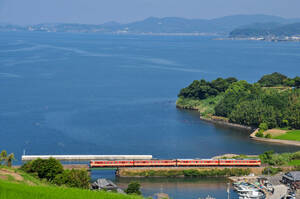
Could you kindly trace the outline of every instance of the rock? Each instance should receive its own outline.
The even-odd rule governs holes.
[[[119,193],[124,193],[125,195],[125,192],[115,184],[111,181],[106,179],[99,179],[93,183],[92,182],[92,186],[91,184],[93,190],[100,190],[113,191],[117,191]]]

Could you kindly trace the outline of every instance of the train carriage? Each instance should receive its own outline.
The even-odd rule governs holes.
[[[203,166],[201,167],[210,166],[218,166],[218,160],[206,159],[180,159],[178,160],[177,161],[177,166],[183,166],[198,167],[196,166],[200,167]]]
[[[141,167],[167,167],[176,166],[176,160],[137,160],[135,161],[134,162],[134,166]]]
[[[240,159],[225,159],[227,160],[221,159],[223,160],[219,160],[219,165],[222,166],[259,166],[261,165],[261,161],[260,160],[242,159],[238,160]]]
[[[90,161],[90,166],[91,168],[98,167],[130,167],[134,166],[133,163],[135,161],[126,160],[123,160],[119,161]]]

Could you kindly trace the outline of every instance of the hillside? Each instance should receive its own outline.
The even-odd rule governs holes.
[[[65,199],[69,198],[76,199],[87,199],[85,198],[94,199],[141,199],[143,198],[139,196],[130,195],[126,195],[101,191],[101,192],[87,190],[83,189],[73,188],[59,187],[46,182],[43,182],[22,171],[18,169],[14,169],[0,166],[0,198],[3,199],[54,199]]]
[[[300,23],[285,24],[275,23],[257,23],[245,27],[239,28],[236,29],[231,32],[229,36],[233,38],[258,37],[264,37],[269,36],[269,37],[273,36],[277,37],[296,36],[300,35]]]
[[[87,32],[108,33],[112,33],[153,34],[169,34],[173,33],[214,34],[227,34],[234,29],[243,26],[255,23],[276,23],[285,24],[289,23],[300,22],[300,19],[287,19],[275,16],[263,15],[234,15],[213,19],[189,19],[174,17],[169,17],[161,18],[151,17],[144,20],[125,24],[121,24],[116,22],[109,22],[107,23],[94,25],[90,24],[72,24],[68,23],[56,24],[49,24],[49,23],[25,26],[21,26],[5,24],[0,25],[0,31],[28,31],[51,32]]]

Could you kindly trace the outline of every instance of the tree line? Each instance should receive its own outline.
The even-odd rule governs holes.
[[[70,187],[73,187],[87,189],[89,188],[90,177],[87,171],[85,170],[74,170],[76,169],[68,170],[64,170],[62,164],[57,160],[53,158],[48,158],[50,159],[38,159],[31,161],[28,162],[22,165],[21,170],[34,176],[42,180],[44,179],[45,180],[53,184],[61,186],[62,185]]]

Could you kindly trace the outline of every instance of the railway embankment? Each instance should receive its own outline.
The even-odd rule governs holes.
[[[260,175],[265,167],[207,167],[153,167],[149,168],[145,167],[137,167],[135,168],[119,168],[116,174],[119,177],[138,177],[136,178],[145,177],[222,177],[239,176],[243,176],[248,175],[253,172],[255,175]]]

